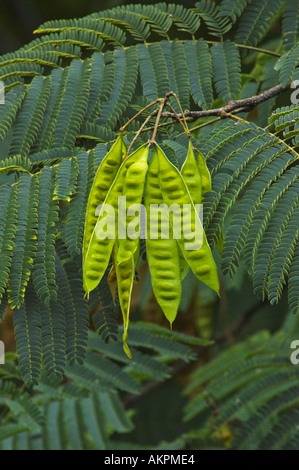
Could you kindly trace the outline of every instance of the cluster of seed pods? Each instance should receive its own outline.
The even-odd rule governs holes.
[[[118,236],[119,197],[126,196],[124,233],[135,217],[128,210],[130,206],[140,207],[143,199],[146,217],[146,234],[146,251],[154,295],[171,326],[176,317],[181,298],[182,288],[182,281],[190,269],[203,282],[219,294],[219,283],[217,269],[203,229],[197,208],[202,201],[202,195],[211,189],[211,179],[202,154],[194,149],[190,140],[186,158],[180,171],[170,162],[157,143],[146,143],[125,158],[127,149],[122,136],[119,136],[101,163],[95,176],[88,200],[83,241],[83,281],[85,290],[88,295],[100,282],[112,257],[113,269],[116,274],[118,293],[124,324],[123,344],[125,353],[131,358],[131,353],[127,345],[129,321],[130,302],[136,267],[139,257],[140,235],[135,237]],[[107,215],[105,207],[113,207],[113,222],[116,229],[114,237],[98,237],[98,227]],[[153,218],[152,207],[171,207],[174,203],[178,209],[176,213],[169,211],[167,222],[170,226],[165,232],[166,219],[162,217]],[[192,237],[196,237],[196,227],[201,229],[201,246],[194,245],[194,249],[186,249],[186,243],[192,243]],[[175,237],[174,225],[178,226],[186,215],[186,207],[189,222],[185,224],[180,237]],[[154,145],[154,151],[148,164],[150,145]],[[169,232],[166,238],[161,234]]]

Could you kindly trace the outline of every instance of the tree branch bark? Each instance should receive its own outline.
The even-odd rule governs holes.
[[[202,117],[218,116],[222,118],[229,117],[228,115],[233,112],[236,114],[240,112],[248,111],[257,105],[262,103],[267,100],[280,94],[287,90],[290,86],[290,83],[286,86],[278,85],[258,95],[248,98],[241,100],[233,100],[229,102],[226,106],[219,108],[207,110],[193,111],[188,110],[184,111],[184,115],[189,121],[193,121]],[[169,112],[163,112],[160,117],[170,118],[176,120],[178,119],[177,116],[181,119],[183,118],[182,113],[177,115],[173,113]]]

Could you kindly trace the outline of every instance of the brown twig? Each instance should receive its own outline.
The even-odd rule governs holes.
[[[182,114],[178,114],[179,119],[187,118],[194,120],[204,117],[217,116],[223,118],[229,117],[232,112],[237,113],[247,111],[269,99],[282,93],[288,89],[291,86],[289,84],[286,86],[278,85],[258,95],[248,98],[240,100],[233,100],[229,102],[226,106],[219,108],[207,110],[193,111],[185,110],[182,117]],[[160,116],[166,118],[177,119],[176,114],[168,112],[163,112]]]
[[[188,137],[190,138],[190,136],[188,126],[186,121],[186,117],[185,116],[182,108],[181,105],[180,100],[179,102],[177,95],[173,92],[171,92],[167,95],[174,97],[181,112],[181,114],[182,118],[183,118],[185,131]],[[177,120],[179,117],[180,116],[177,116]],[[174,111],[175,113],[175,110]]]
[[[143,131],[143,130],[150,120],[156,115],[157,115],[158,111],[156,108],[146,119],[143,123],[138,131],[132,140],[129,146],[126,154],[124,158],[125,160],[129,154],[133,146],[133,145],[139,136]]]
[[[153,145],[156,143],[155,141],[158,128],[160,119],[162,114],[162,112],[166,104],[169,99],[170,94],[168,92],[165,97],[161,102],[157,111],[157,116],[153,132],[151,140],[149,140],[149,145]]]
[[[258,95],[241,100],[230,101],[225,107],[207,110],[193,111],[186,111],[182,113],[176,113],[174,109],[170,112],[163,112],[163,108],[167,104],[171,107],[168,103],[169,98],[176,95],[172,92],[167,93],[164,99],[160,98],[148,105],[140,111],[127,123],[119,130],[123,132],[125,127],[144,111],[156,103],[160,102],[159,108],[154,110],[146,119],[137,132],[129,147],[125,158],[128,156],[134,143],[142,132],[154,130],[153,134],[155,139],[158,127],[167,126],[179,122],[183,125],[182,121],[187,122],[193,122],[199,118],[216,116],[217,118],[203,124],[194,128],[189,129],[188,133],[196,130],[213,123],[218,119],[231,118],[238,119],[237,114],[243,112],[250,111],[255,106],[287,90],[291,86],[289,84],[284,87],[281,85],[276,86]],[[147,123],[155,116],[158,116],[154,126],[146,128]],[[161,117],[172,119],[171,121],[163,123],[159,122]],[[153,137],[150,142],[150,144],[153,140]]]
[[[130,119],[125,123],[125,125],[120,128],[120,132],[123,133],[126,127],[130,124],[145,111],[149,108],[158,103],[162,99],[156,99],[156,100],[150,103],[143,108],[138,112]]]
[[[182,120],[170,103],[168,101],[167,105],[170,109],[176,116],[176,121],[180,123],[185,133],[190,137],[190,135],[188,127],[186,121],[186,119],[183,115],[184,119],[184,123]]]

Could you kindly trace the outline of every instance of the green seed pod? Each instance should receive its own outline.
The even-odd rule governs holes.
[[[117,279],[118,292],[119,300],[123,318],[124,331],[123,336],[123,348],[128,357],[132,360],[132,355],[129,348],[127,344],[128,331],[129,323],[129,317],[131,297],[135,274],[135,269],[134,258],[132,255],[130,258],[124,261],[119,263],[115,262],[115,266]],[[114,260],[116,260],[118,252],[119,246],[118,247],[118,240],[115,245],[114,254]]]
[[[206,164],[206,161],[204,157],[201,152],[196,149],[195,150],[197,154],[197,164],[201,174],[202,180],[202,195],[203,197],[206,192],[208,192],[212,191],[212,184],[211,177],[210,173]],[[219,236],[217,244],[217,247],[220,253],[222,252],[224,243],[224,240],[222,228],[220,228]]]
[[[191,140],[189,140],[188,150],[186,158],[181,168],[181,174],[189,191],[191,197],[195,205],[196,204],[200,204],[202,201],[202,176],[198,166],[196,160],[194,153],[193,146]]]
[[[127,172],[124,185],[123,194],[126,198],[126,214],[123,214],[125,220],[121,223],[126,226],[124,227],[127,237],[119,239],[119,248],[117,254],[117,263],[121,263],[131,258],[135,253],[139,243],[139,236],[134,239],[130,237],[128,233],[131,225],[133,224],[134,228],[139,225],[138,221],[140,218],[140,212],[137,218],[134,212],[131,216],[127,211],[134,208],[134,204],[137,211],[140,204],[141,204],[144,190],[145,178],[148,167],[147,159],[148,159],[149,148],[148,146],[144,149],[143,153],[138,161],[130,166]],[[135,237],[135,229],[133,234]]]
[[[147,215],[147,233],[146,244],[147,256],[154,295],[163,312],[171,325],[176,317],[181,298],[181,283],[179,263],[179,250],[177,241],[173,239],[170,232],[168,239],[152,238],[153,232],[156,232],[157,236],[161,236],[162,226],[163,220],[157,220],[156,226],[154,226],[154,219],[151,215],[151,205],[156,204],[158,205],[163,204],[163,196],[159,185],[158,172],[158,162],[157,151],[155,149],[147,174],[145,196],[145,204]]]
[[[219,294],[219,283],[216,265],[209,246],[197,212],[187,187],[179,171],[167,158],[161,148],[156,146],[159,165],[159,183],[161,188],[164,202],[170,206],[174,201],[181,207],[181,222],[184,217],[184,230],[181,238],[178,239],[178,243],[182,251],[185,258],[195,275],[203,282]],[[197,248],[195,247],[201,243],[194,243],[195,249],[185,247],[187,242],[188,245],[194,233],[194,239],[197,235],[202,241],[201,247]],[[188,220],[185,225],[185,218]]]
[[[212,186],[211,177],[210,173],[206,164],[206,161],[204,157],[201,152],[196,149],[195,150],[197,154],[197,164],[201,175],[202,185],[202,196],[207,192],[212,191]]]
[[[88,200],[86,212],[84,232],[83,240],[82,253],[83,264],[84,264],[89,242],[98,218],[95,214],[98,206],[103,203],[110,188],[115,178],[124,156],[126,152],[126,146],[121,135],[117,139],[102,161],[96,173],[91,189]]]
[[[196,160],[194,153],[193,146],[191,140],[189,140],[188,150],[186,158],[181,168],[181,174],[184,180],[194,204],[201,204],[202,200],[202,180],[201,176]],[[188,273],[190,268],[189,265],[185,259],[183,254],[180,249],[180,261],[181,281],[185,278]]]
[[[91,236],[87,251],[83,268],[83,276],[84,290],[88,293],[96,287],[102,278],[108,265],[117,234],[118,216],[118,206],[119,198],[122,194],[127,172],[130,166],[135,163],[141,158],[148,146],[147,142],[130,155],[123,161],[115,178],[106,196],[104,203],[99,212],[98,219]],[[107,226],[107,234],[104,238],[105,234],[103,228]]]

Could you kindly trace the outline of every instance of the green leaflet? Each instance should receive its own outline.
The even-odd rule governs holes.
[[[17,189],[16,201],[17,215],[17,227],[15,233],[13,248],[13,254],[11,259],[10,274],[8,285],[9,301],[11,304],[11,308],[20,308],[24,300],[25,291],[32,271],[33,261],[35,257],[37,248],[37,242],[38,208],[38,188],[39,184],[37,175],[31,176],[27,173],[21,175]]]
[[[30,173],[29,171],[22,167],[18,166],[8,166],[4,168],[0,168],[0,174],[2,174],[6,172],[13,171],[20,171]]]

